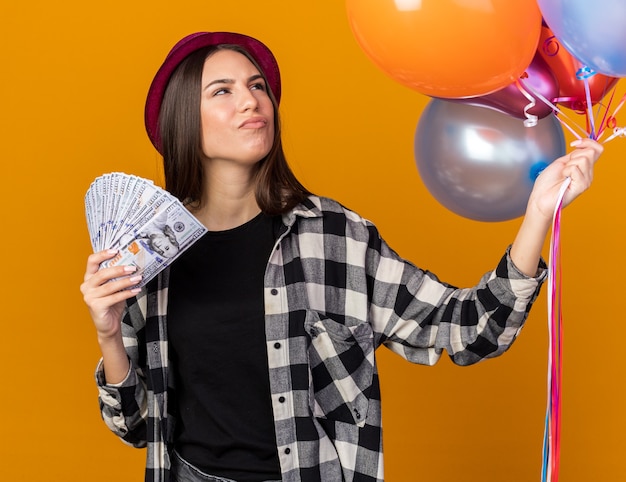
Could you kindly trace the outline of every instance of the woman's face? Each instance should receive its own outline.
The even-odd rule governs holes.
[[[222,160],[247,165],[254,165],[268,154],[274,142],[274,108],[267,91],[268,87],[257,68],[242,54],[231,50],[219,50],[206,59],[202,75],[201,110],[202,140],[204,154],[211,160]]]
[[[160,254],[165,257],[169,258],[173,257],[178,253],[179,249],[165,234],[155,234],[150,237],[151,245],[152,249]]]

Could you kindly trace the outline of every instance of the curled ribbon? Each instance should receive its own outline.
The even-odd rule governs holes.
[[[524,88],[519,80],[516,80],[516,85],[520,92],[527,98],[529,102],[524,108],[524,115],[527,117],[524,121],[524,127],[533,127],[537,125],[538,121],[538,116],[529,113],[529,110],[533,108],[536,104],[535,98],[528,92]],[[526,78],[528,76],[526,72],[522,76],[522,78]]]
[[[523,87],[531,92],[544,103],[552,108],[555,114],[560,114],[556,117],[559,122],[573,134],[577,139],[581,139],[582,135],[576,132],[573,128],[577,128],[582,131],[584,136],[588,136],[588,133],[575,123],[573,122],[571,126],[566,122],[565,123],[564,118],[568,120],[568,116],[555,104],[544,96],[538,91],[534,89],[531,85],[524,82],[524,77],[523,76],[515,82],[523,85]]]
[[[604,143],[608,142],[611,140],[617,137],[626,137],[626,127],[614,127],[613,132],[614,133],[602,142]]]

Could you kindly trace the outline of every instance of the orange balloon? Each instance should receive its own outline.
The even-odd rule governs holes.
[[[357,42],[372,61],[394,80],[426,95],[447,98],[459,98],[489,94],[516,81],[532,61],[538,44],[542,19],[537,0],[347,0],[347,12],[350,25]]]

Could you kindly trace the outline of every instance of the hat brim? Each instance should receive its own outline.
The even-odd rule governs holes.
[[[226,44],[233,44],[242,47],[254,58],[261,68],[266,78],[270,88],[277,102],[280,102],[281,90],[281,85],[279,68],[276,59],[268,47],[258,40],[246,35],[229,32],[198,32],[182,38],[171,50],[154,77],[148,92],[145,108],[145,124],[148,136],[157,150],[161,153],[161,144],[158,121],[162,102],[165,90],[173,73],[181,62],[192,53],[204,47]]]

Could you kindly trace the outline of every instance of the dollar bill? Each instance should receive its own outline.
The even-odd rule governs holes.
[[[179,200],[149,180],[132,175],[117,172],[102,175],[92,182],[85,196],[86,219],[93,251],[112,249],[118,251],[115,257],[102,263],[101,268],[120,265],[134,266],[138,269],[132,275],[141,274],[143,279],[137,286],[142,287],[173,262],[208,230],[191,214]]]

